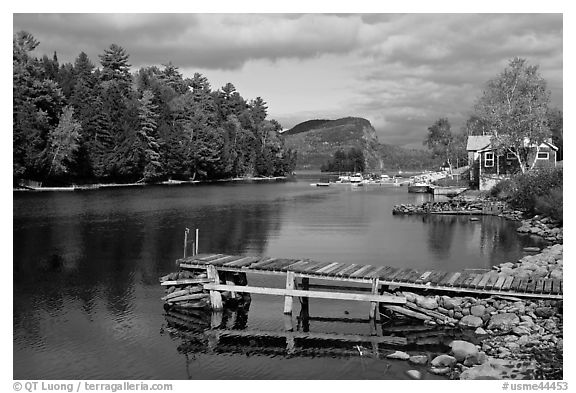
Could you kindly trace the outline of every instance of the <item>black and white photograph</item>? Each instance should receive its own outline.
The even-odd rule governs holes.
[[[564,369],[563,260],[563,57],[564,13],[558,12],[450,13],[331,13],[216,12],[134,13],[12,12],[12,267],[12,391],[92,391],[177,390],[169,382],[185,381],[186,390],[226,389],[213,384],[195,385],[186,380],[376,380],[457,384],[461,380],[492,380],[494,390],[568,390]]]

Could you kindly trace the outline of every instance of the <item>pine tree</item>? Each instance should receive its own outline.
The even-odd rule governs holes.
[[[138,117],[140,122],[140,128],[137,134],[143,147],[143,152],[145,163],[143,175],[145,180],[152,180],[158,178],[162,173],[162,165],[160,161],[160,147],[157,140],[157,124],[156,120],[158,116],[155,112],[156,106],[152,103],[153,93],[149,90],[145,90],[140,101]]]

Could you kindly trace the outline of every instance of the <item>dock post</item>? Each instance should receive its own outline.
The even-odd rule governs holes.
[[[199,233],[199,229],[196,229],[195,234],[195,243],[194,248],[195,254],[193,255],[198,255],[198,241]]]
[[[189,228],[185,228],[184,241],[184,247],[183,258],[186,258],[187,254],[187,246],[188,238]]]
[[[289,290],[294,290],[295,278],[294,272],[289,271],[287,272],[286,281],[286,289]],[[291,296],[285,296],[284,310],[284,314],[292,314],[293,297]]]
[[[309,278],[306,277],[301,279],[301,288],[304,290],[309,290]],[[301,303],[302,307],[308,307],[309,302],[309,298],[307,297],[302,297],[301,299]]]
[[[378,302],[371,302],[370,306],[369,317],[370,320],[375,320],[378,308]],[[378,295],[379,279],[380,278],[374,278],[372,281],[372,294],[374,295]]]
[[[231,273],[227,272],[226,274],[225,272],[225,280],[227,285],[235,285],[234,279],[233,277],[233,273]],[[235,299],[236,297],[236,292],[232,291],[230,291],[230,299]]]
[[[210,290],[210,299],[211,305],[213,310],[221,310],[223,309],[221,293],[218,291]],[[206,267],[207,271],[207,275],[208,279],[212,280],[216,284],[220,283],[218,271],[216,269],[213,265],[209,265]]]

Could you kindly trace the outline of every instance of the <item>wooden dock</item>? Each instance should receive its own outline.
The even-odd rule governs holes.
[[[502,275],[495,272],[455,272],[342,263],[338,262],[322,262],[307,260],[219,254],[200,254],[177,260],[181,270],[203,270],[207,273],[205,279],[163,281],[161,285],[201,284],[204,290],[210,291],[210,300],[212,308],[217,310],[222,308],[221,292],[263,294],[285,296],[284,313],[291,314],[293,297],[364,301],[370,303],[369,317],[375,319],[379,302],[392,307],[405,304],[406,300],[403,296],[383,295],[383,289],[398,288],[426,290],[431,294],[493,295],[523,298],[563,299],[563,281],[552,279],[529,279]],[[286,288],[271,288],[234,285],[231,278],[219,279],[239,273],[279,275],[286,278]],[[349,288],[317,284],[312,287],[318,288],[331,289],[327,291],[310,290],[309,279],[327,280],[333,283],[361,283],[370,285],[370,293],[352,293]]]

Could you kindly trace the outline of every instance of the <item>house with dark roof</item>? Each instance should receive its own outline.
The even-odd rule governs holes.
[[[471,185],[476,187],[481,190],[489,190],[500,181],[508,178],[512,175],[520,171],[519,161],[514,154],[510,152],[503,154],[497,154],[491,143],[491,136],[487,135],[479,136],[468,136],[467,148],[470,172],[470,179]],[[549,140],[542,143],[538,148],[535,146],[530,146],[532,152],[529,158],[530,163],[535,158],[534,168],[551,167],[556,167],[556,155],[558,148]]]

